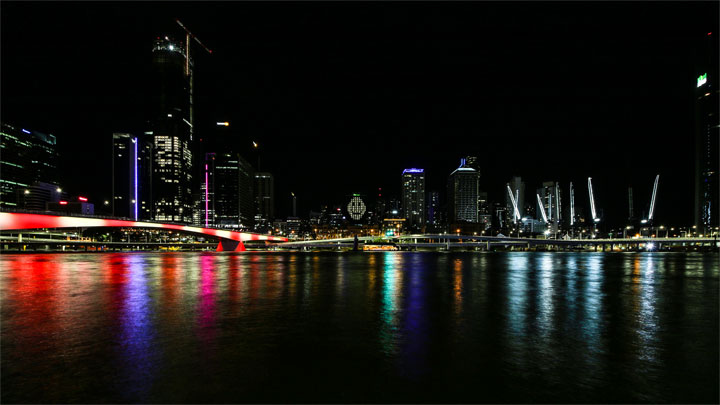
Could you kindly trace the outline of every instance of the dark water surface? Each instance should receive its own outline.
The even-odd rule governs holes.
[[[719,400],[719,264],[718,255],[659,253],[482,253],[364,252],[358,253],[242,253],[4,254],[0,256],[2,304],[1,361],[1,402],[66,403],[149,402],[153,403],[268,402],[715,402]]]

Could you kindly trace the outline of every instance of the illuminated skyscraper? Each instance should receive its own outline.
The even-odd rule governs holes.
[[[156,39],[152,49],[152,74],[150,88],[150,127],[147,134],[153,136],[153,212],[155,220],[188,223],[192,223],[192,217],[193,107],[192,95],[193,75],[193,64],[191,59],[186,65],[185,48],[182,43],[175,42],[165,37]]]
[[[204,212],[201,219],[202,226],[248,230],[252,229],[255,210],[253,195],[253,170],[249,163],[237,153],[207,153],[204,165],[204,178],[201,185],[202,201],[201,208]]]
[[[272,174],[267,172],[257,172],[254,176],[254,192],[256,204],[256,218],[257,222],[272,222],[274,219],[274,179]]]
[[[423,169],[410,168],[403,171],[402,176],[402,204],[403,214],[406,219],[406,229],[411,232],[422,232],[425,226],[426,217],[425,208],[425,174]]]
[[[556,232],[560,224],[562,216],[561,192],[559,182],[543,182],[541,188],[537,189],[537,195],[541,198],[537,205],[537,219],[545,222],[545,218],[551,225],[551,231]]]
[[[427,225],[433,232],[437,232],[443,229],[443,217],[441,209],[440,198],[439,192],[435,191],[431,191],[427,193]]]
[[[58,154],[56,150],[56,140],[55,136],[2,123],[0,133],[0,207],[31,208],[23,203],[30,200],[34,196],[26,196],[26,190],[36,183],[46,183],[54,186],[53,191],[58,188],[57,183],[57,166]],[[38,202],[40,209],[44,209],[45,201],[53,201],[53,198]]]
[[[479,184],[480,174],[479,170],[468,165],[465,157],[458,168],[450,174],[448,185],[448,224],[467,222],[466,223],[478,223]]]
[[[152,139],[142,136],[137,136],[126,133],[113,133],[112,184],[112,215],[117,217],[132,218],[136,220],[143,220],[152,219]]]
[[[720,169],[720,138],[719,109],[718,99],[720,92],[718,85],[718,42],[716,33],[707,33],[705,46],[697,68],[696,96],[695,107],[696,112],[695,129],[695,194],[694,223],[702,232],[707,233],[709,228],[717,227],[719,223],[719,212],[718,208],[720,193],[718,178]]]

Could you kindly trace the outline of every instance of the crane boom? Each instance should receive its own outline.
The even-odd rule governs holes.
[[[652,220],[654,212],[654,208],[656,199],[656,195],[658,186],[659,179],[659,175],[657,175],[654,183],[652,195],[651,200],[650,208],[649,212],[648,221]]]
[[[179,19],[174,20],[180,25],[180,27],[184,29],[189,37],[191,37],[201,46],[209,53],[212,54],[212,50],[208,48],[193,34],[179,21]]]
[[[592,217],[594,222],[597,222],[597,218],[594,199],[591,180],[591,177],[588,177],[588,187],[590,200]]]
[[[185,59],[186,57],[185,66],[185,72],[186,76],[190,75],[189,63],[190,57],[190,38],[192,37],[199,44],[209,53],[212,54],[212,51],[202,44],[199,39],[186,28],[178,19],[174,19],[183,29],[186,33],[186,42],[185,44],[186,48],[186,52]]]
[[[514,223],[516,223],[518,218],[519,220],[521,217],[518,210],[517,203],[515,197],[512,192],[509,185],[507,185],[508,194],[509,194],[511,202],[513,206],[514,213],[513,217],[514,219]]]
[[[542,214],[543,220],[546,224],[549,222],[540,196],[538,195],[540,194],[536,194],[537,199],[539,206],[541,214]]]
[[[555,219],[556,219],[555,223],[559,225],[561,210],[560,203],[559,186],[559,185],[556,181],[555,186],[555,207],[556,215]]]
[[[574,190],[572,182],[570,182],[570,225],[573,226],[574,224],[574,218],[575,214],[574,209]]]

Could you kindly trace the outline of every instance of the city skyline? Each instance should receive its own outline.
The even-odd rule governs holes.
[[[181,18],[214,52],[210,55],[196,55],[197,137],[210,136],[216,121],[228,121],[233,141],[248,148],[251,141],[258,141],[263,170],[274,174],[276,210],[283,219],[291,214],[290,190],[296,194],[301,217],[323,205],[346,204],[343,196],[356,190],[369,195],[378,188],[399,199],[398,175],[407,167],[425,168],[427,190],[442,190],[461,156],[478,156],[481,189],[494,201],[505,201],[505,183],[520,175],[530,191],[547,181],[558,181],[564,193],[571,180],[577,188],[577,205],[588,211],[584,180],[593,176],[596,199],[612,224],[620,225],[627,217],[627,188],[633,186],[636,216],[648,205],[655,175],[661,174],[656,218],[665,223],[690,224],[693,216],[693,128],[695,79],[694,60],[718,22],[708,16],[719,8],[713,3],[653,5],[654,21],[640,29],[631,24],[644,8],[633,4],[502,5],[491,10],[483,4],[450,5],[415,5],[410,12],[396,5],[359,7],[348,4],[285,5],[235,4],[215,5],[215,9],[244,14],[243,25],[231,25],[229,16],[211,14],[192,4],[181,4],[169,11],[159,6],[61,5],[7,3],[3,5],[3,120],[57,136],[63,177],[72,191],[100,200],[109,199],[110,159],[94,159],[96,151],[108,151],[113,132],[139,133],[143,128],[142,87],[150,70],[151,43],[158,35],[184,36],[173,20]],[[53,47],[42,47],[41,39],[61,21],[60,38],[87,31],[107,42],[107,49],[90,41],[53,41]],[[592,12],[609,16],[615,30],[592,31],[595,26],[584,27],[582,16]],[[27,15],[38,12],[39,24],[31,30],[8,35]],[[26,68],[35,74],[28,82],[7,80]],[[133,15],[141,22],[122,29],[119,23]],[[533,11],[539,11],[551,21],[533,22]],[[328,28],[339,35],[335,40],[322,35]],[[110,63],[110,56],[124,58],[116,67]],[[410,35],[435,28],[434,35]],[[413,45],[392,54],[397,44]],[[462,15],[483,16],[480,23]],[[66,61],[58,60],[58,53],[69,54]],[[56,101],[70,94],[65,106]],[[302,36],[289,35],[302,26]],[[532,62],[543,55],[543,65]],[[241,29],[232,36],[230,26]],[[372,11],[380,15],[365,20]]]

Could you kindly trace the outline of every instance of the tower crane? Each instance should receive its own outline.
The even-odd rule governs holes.
[[[208,48],[193,34],[181,23],[179,19],[174,19],[178,24],[186,33],[186,60],[185,73],[187,77],[189,74],[190,47],[190,39],[191,37],[211,55],[213,51]]]

